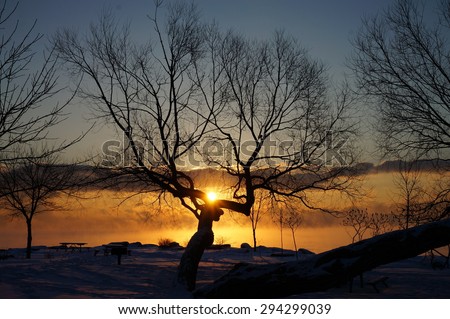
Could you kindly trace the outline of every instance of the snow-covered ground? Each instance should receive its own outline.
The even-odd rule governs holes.
[[[52,250],[42,246],[34,252],[30,260],[25,259],[23,250],[12,250],[7,253],[16,257],[0,260],[0,298],[171,298],[176,296],[172,288],[182,250],[161,249],[153,245],[131,246],[131,255],[122,257],[122,264],[118,265],[116,256],[104,256],[102,247],[79,251]],[[388,287],[379,284],[380,291],[378,294],[369,284],[360,289],[359,278],[355,278],[352,293],[349,292],[348,286],[336,288],[323,292],[303,294],[295,297],[306,298],[450,298],[450,268],[433,270],[428,259],[420,256],[380,267],[364,274],[364,282],[384,276],[389,277],[387,281]],[[238,262],[265,263],[281,262],[295,259],[295,257],[274,257],[270,255],[278,250],[273,248],[261,248],[255,254],[252,250],[237,248],[210,250],[205,252],[198,274],[198,286],[210,283],[226,272]]]

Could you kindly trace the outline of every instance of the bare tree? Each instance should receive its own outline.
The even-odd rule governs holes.
[[[76,172],[76,166],[59,164],[57,156],[54,152],[41,152],[39,156],[31,153],[27,154],[22,159],[18,159],[4,163],[0,169],[0,201],[2,209],[6,210],[7,214],[14,218],[22,218],[26,221],[27,230],[26,253],[26,258],[31,258],[32,236],[32,223],[36,215],[48,212],[65,210],[61,203],[61,195],[68,195],[73,193],[77,184],[75,180]],[[48,154],[43,157],[42,154]]]
[[[447,218],[450,212],[449,205],[450,200],[449,195],[450,186],[449,184],[448,167],[445,167],[445,161],[436,159],[427,161],[423,160],[402,161],[398,161],[398,169],[394,176],[394,182],[397,191],[395,200],[397,207],[394,216],[399,226],[405,229],[409,227],[439,220]],[[422,165],[427,165],[427,167],[422,167]]]
[[[398,171],[394,174],[394,183],[397,189],[400,203],[398,203],[398,208],[396,214],[400,228],[407,229],[412,226],[416,226],[420,224],[421,216],[425,200],[425,191],[421,183],[421,171],[417,161],[399,161]]]
[[[378,129],[381,134],[380,145],[386,152],[402,156],[413,153],[422,156],[447,156],[450,149],[450,58],[449,36],[450,20],[450,1],[431,2],[406,0],[398,0],[383,13],[371,19],[366,19],[362,29],[354,43],[356,51],[352,61],[352,67],[355,73],[360,91],[374,103],[378,118]],[[404,202],[400,215],[401,227],[408,227],[447,218],[450,212],[449,199],[450,184],[446,178],[444,183],[436,182],[436,187],[430,194],[421,189],[418,172],[407,168],[400,170],[396,183],[401,191]],[[430,8],[429,3],[438,3],[438,8]],[[449,174],[447,169],[442,176]]]
[[[346,213],[344,218],[342,222],[344,226],[352,227],[353,232],[352,239],[352,243],[355,243],[357,241],[361,241],[364,237],[365,233],[370,229],[371,225],[370,215],[366,209],[352,208]]]
[[[212,223],[219,220],[225,208],[248,215],[255,202],[255,191],[262,190],[275,193],[279,196],[293,196],[308,204],[306,190],[313,189],[320,192],[332,189],[350,192],[351,171],[342,167],[352,163],[346,140],[353,134],[353,127],[345,122],[352,102],[347,90],[331,105],[326,89],[325,69],[320,63],[314,62],[296,42],[282,33],[277,33],[273,40],[254,44],[230,33],[223,35],[215,27],[202,24],[195,6],[181,2],[168,4],[166,20],[159,20],[163,2],[156,1],[155,13],[149,17],[153,27],[151,44],[140,46],[132,44],[129,27],[119,27],[113,17],[107,14],[102,16],[99,23],[91,26],[89,35],[81,40],[75,31],[63,30],[54,37],[57,51],[70,67],[74,75],[83,75],[86,82],[79,92],[96,106],[100,116],[123,132],[135,161],[127,170],[147,183],[152,191],[171,194],[175,198],[198,219],[198,230],[188,244],[180,262],[178,281],[189,290],[194,290],[198,263],[205,248],[213,243]],[[188,169],[200,165],[191,158],[199,150],[208,163],[229,173],[234,178],[232,198],[209,201],[205,191],[199,189]],[[206,147],[212,143],[224,150],[219,156],[211,157]]]
[[[273,222],[279,227],[280,235],[280,242],[281,254],[283,257],[284,253],[284,237],[283,232],[285,225],[284,223],[285,219],[285,212],[284,201],[279,199],[276,195],[272,195],[269,197],[270,203],[270,208]]]
[[[291,231],[292,238],[296,254],[296,258],[298,261],[298,250],[296,238],[296,231],[301,225],[303,223],[303,219],[302,214],[299,210],[299,205],[295,205],[294,203],[290,202],[286,202],[285,205],[285,214],[283,214],[284,220],[283,219],[283,224],[288,227]]]
[[[249,218],[251,222],[253,242],[253,248],[256,253],[257,247],[257,238],[256,233],[257,227],[259,223],[263,216],[267,211],[269,209],[268,204],[270,196],[265,195],[261,192],[260,196],[256,196],[256,199],[254,204],[251,209],[249,216]]]
[[[430,172],[420,167],[421,161],[416,160],[410,161],[399,161],[398,171],[394,177],[394,182],[397,188],[400,202],[394,216],[400,228],[407,229],[412,226],[416,226],[444,219],[448,217],[450,213],[449,198],[450,185],[448,183],[448,168],[440,168],[439,160],[436,161],[436,166]],[[432,181],[433,186],[426,186],[423,182],[425,177],[431,179],[430,175],[435,170],[443,174],[438,179]],[[434,252],[443,254],[433,249],[429,252],[432,257]],[[447,256],[450,256],[450,246],[448,250]]]
[[[281,255],[284,256],[284,239],[283,232],[285,228],[289,228],[291,234],[294,247],[296,253],[296,257],[298,260],[298,252],[296,238],[296,231],[303,222],[302,212],[301,210],[303,206],[302,202],[294,199],[286,198],[281,197],[272,195],[267,197],[268,207],[271,213],[273,221],[279,228],[280,234],[280,241]],[[289,257],[289,254],[285,255]]]
[[[342,223],[344,226],[351,227],[353,234],[351,235],[352,239],[352,243],[363,240],[368,231],[371,231],[371,237],[380,235],[393,230],[393,227],[397,219],[394,215],[394,213],[378,213],[380,212],[370,213],[367,209],[357,208],[356,207],[351,209],[346,213]]]
[[[169,5],[166,23],[159,21],[162,1],[156,1],[155,15],[149,16],[153,26],[154,44],[139,46],[132,44],[128,25],[120,28],[112,16],[104,14],[97,25],[91,25],[90,32],[85,39],[79,39],[76,31],[62,30],[55,36],[55,45],[60,55],[67,63],[74,75],[82,75],[86,81],[85,86],[80,88],[81,96],[91,101],[97,108],[98,116],[113,124],[125,136],[128,146],[134,157],[134,163],[125,170],[147,185],[151,191],[171,194],[199,220],[198,230],[189,243],[180,263],[179,282],[190,290],[194,287],[197,268],[204,249],[213,243],[212,222],[219,220],[222,207],[249,214],[249,205],[221,199],[212,204],[208,201],[206,192],[196,189],[194,181],[187,172],[190,167],[189,156],[201,139],[209,130],[208,118],[204,119],[203,114],[208,113],[198,93],[198,88],[194,81],[190,80],[194,62],[202,58],[203,42],[203,33],[196,8],[185,3],[176,3]]]
[[[19,3],[11,4],[6,0],[2,0],[0,4],[0,131],[0,161],[10,160],[12,155],[21,156],[15,150],[28,143],[45,140],[47,136],[49,128],[59,123],[63,118],[63,111],[69,102],[59,104],[55,102],[55,106],[50,107],[51,99],[61,90],[57,86],[56,64],[57,60],[53,50],[49,51],[43,58],[43,62],[39,62],[40,57],[33,50],[42,40],[43,34],[35,34],[34,30],[36,22],[21,35],[21,21],[14,21],[14,16]]]
[[[56,164],[56,154],[81,140],[84,133],[75,139],[48,146],[50,129],[65,119],[65,111],[71,100],[71,96],[62,103],[54,101],[62,89],[58,85],[57,65],[58,59],[53,49],[46,50],[41,57],[36,51],[43,40],[43,35],[35,32],[36,20],[27,28],[23,28],[23,22],[15,19],[16,11],[20,3],[3,0],[0,4],[0,161],[0,201],[11,217],[23,217],[27,225],[27,259],[31,254],[32,232],[32,220],[35,215],[58,208],[52,198],[67,188],[61,184],[70,182],[64,180],[72,169],[66,171],[62,169],[54,171],[50,167]]]
[[[394,217],[392,213],[385,213],[375,212],[370,215],[370,227],[372,237],[380,235],[391,231],[394,229],[395,221]]]
[[[379,119],[379,129],[382,134],[382,146],[387,152],[398,151],[426,153],[438,151],[448,151],[450,147],[450,67],[449,63],[450,51],[449,45],[450,9],[450,1],[446,0],[438,2],[438,8],[428,6],[436,2],[403,0],[398,0],[384,12],[373,18],[364,20],[363,28],[354,42],[355,52],[351,65],[356,75],[357,83],[361,93],[369,97],[376,107],[376,111]],[[433,19],[429,18],[433,14]]]
[[[437,176],[432,179],[432,183],[427,185],[424,196],[425,200],[420,206],[421,213],[418,218],[417,223],[421,224],[435,221],[447,218],[450,214],[450,180],[448,160],[434,159],[436,160],[431,161],[432,167],[429,171],[430,175]]]

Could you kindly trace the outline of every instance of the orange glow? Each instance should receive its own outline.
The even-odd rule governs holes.
[[[212,202],[214,202],[217,198],[217,194],[214,192],[208,192],[207,195],[208,200]]]
[[[63,211],[43,213],[33,220],[33,245],[57,245],[61,242],[86,242],[91,247],[117,241],[140,242],[144,244],[156,244],[160,238],[168,238],[185,246],[197,228],[197,219],[175,199],[169,196],[159,201],[157,194],[148,193],[132,197],[133,193],[106,191],[100,193],[87,191],[83,196],[87,198],[80,204],[79,199],[62,199],[57,204],[67,208]],[[314,211],[305,215],[305,221],[296,233],[298,246],[317,252],[328,250],[351,242],[351,236],[348,229],[342,226],[342,220],[329,215]],[[381,212],[388,213],[394,210],[394,202],[399,200],[398,193],[393,182],[393,173],[382,172],[365,175],[365,186],[371,193],[356,203],[359,207],[366,208],[371,212]],[[218,223],[214,223],[213,229],[216,240],[230,244],[234,247],[240,247],[241,243],[253,243],[250,219],[242,214],[226,211]],[[0,206],[0,249],[24,247],[26,243],[26,225],[22,218],[12,219],[6,216],[6,212]],[[272,207],[263,207],[265,213],[257,229],[257,244],[272,247],[281,245],[279,224],[272,220]],[[311,193],[313,203],[319,203],[327,207],[344,207],[351,205],[335,193],[318,193]],[[214,200],[232,198],[226,185],[204,185],[207,196],[205,200],[211,203]],[[284,248],[293,249],[292,237],[288,228],[283,233]],[[424,176],[423,185],[427,190],[439,175],[432,174]],[[124,202],[123,198],[130,198]]]

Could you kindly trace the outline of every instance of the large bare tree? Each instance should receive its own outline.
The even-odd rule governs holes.
[[[365,95],[374,107],[381,139],[380,145],[385,152],[404,158],[412,155],[416,158],[433,156],[448,157],[450,149],[450,48],[449,44],[450,12],[450,1],[431,2],[404,0],[399,0],[375,17],[364,20],[363,27],[354,42],[355,52],[351,64],[356,76],[357,84],[361,94]],[[441,218],[448,216],[448,208],[450,189],[448,181],[448,170],[445,165],[441,169],[444,182],[436,182],[436,188],[430,196],[429,203],[419,210],[435,211],[431,215]],[[400,179],[406,200],[407,227],[409,226],[410,208],[409,198],[418,192],[417,179],[409,172],[405,172]]]
[[[448,152],[450,145],[450,49],[449,44],[450,12],[450,2],[446,0],[438,2],[398,0],[383,12],[373,18],[366,19],[360,32],[354,42],[355,52],[351,65],[355,72],[358,86],[362,93],[368,97],[375,106],[379,121],[379,129],[382,134],[382,147],[388,151],[413,151],[417,153],[428,153],[438,151]],[[431,5],[439,4],[437,8]]]
[[[220,33],[217,26],[202,24],[195,5],[177,2],[164,6],[162,1],[156,1],[155,12],[149,16],[152,26],[150,44],[138,45],[132,41],[132,34],[128,26],[121,27],[110,14],[103,14],[98,24],[92,25],[87,36],[79,39],[77,32],[63,29],[54,37],[57,50],[74,74],[83,76],[85,81],[80,90],[81,95],[97,107],[98,114],[124,134],[128,149],[133,153],[134,163],[124,169],[148,184],[148,190],[171,194],[198,219],[198,230],[190,240],[180,262],[178,282],[189,290],[194,290],[198,264],[205,248],[213,243],[212,223],[219,220],[224,208],[248,215],[255,201],[255,191],[260,190],[279,196],[294,196],[310,207],[315,206],[306,197],[308,189],[320,193],[329,190],[349,191],[351,173],[348,168],[352,159],[347,141],[353,133],[353,127],[346,122],[352,101],[347,90],[332,104],[329,99],[325,69],[321,64],[311,59],[295,40],[280,32],[268,41],[250,41],[230,33]],[[202,165],[213,165],[231,175],[232,196],[210,202],[204,190],[199,189],[189,170]],[[200,151],[202,163],[198,163],[195,155]],[[167,14],[161,21],[161,12],[164,8]]]

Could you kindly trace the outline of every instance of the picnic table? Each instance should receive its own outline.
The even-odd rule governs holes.
[[[8,254],[8,250],[6,249],[0,249],[0,260],[2,260],[6,259],[10,257],[11,257],[13,256]]]
[[[77,249],[81,252],[82,247],[88,243],[78,242],[60,242],[61,248],[63,248],[67,251],[68,249],[72,249],[72,251],[76,250]]]

